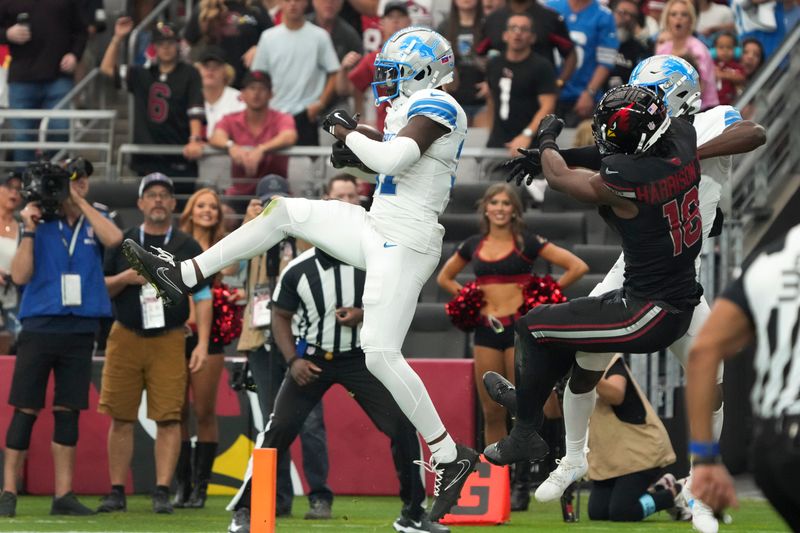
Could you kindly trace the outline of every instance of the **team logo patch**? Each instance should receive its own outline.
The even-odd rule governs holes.
[[[655,104],[657,103],[653,103],[647,108],[648,113],[652,115],[655,114],[658,109],[658,106]]]
[[[651,122],[648,123],[647,126],[650,131],[654,131],[656,128],[656,127],[655,123],[651,121]]]
[[[436,60],[434,49],[438,44],[438,40],[430,45],[425,44],[420,37],[412,35],[405,38],[401,44],[400,49],[407,54],[417,51],[421,57],[428,58],[432,60]]]

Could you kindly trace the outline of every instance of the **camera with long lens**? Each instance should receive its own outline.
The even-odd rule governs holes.
[[[61,216],[62,202],[70,197],[70,173],[59,165],[44,161],[29,164],[22,174],[23,186],[21,192],[26,201],[39,203],[43,221],[51,221]]]

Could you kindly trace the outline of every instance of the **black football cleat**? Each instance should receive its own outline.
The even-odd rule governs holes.
[[[537,461],[543,459],[549,452],[549,448],[547,444],[538,433],[534,431],[528,435],[522,436],[518,436],[514,431],[517,427],[512,430],[510,434],[499,441],[486,447],[484,451],[484,455],[487,460],[493,464],[501,466],[508,465],[521,461]]]
[[[492,400],[506,408],[512,417],[516,415],[517,405],[517,401],[516,390],[513,384],[507,379],[498,373],[493,371],[489,371],[484,374],[482,379],[484,386]]]
[[[189,293],[189,288],[183,283],[179,264],[175,260],[173,255],[158,247],[152,247],[159,255],[153,254],[145,250],[132,239],[126,239],[122,245],[122,251],[132,268],[149,282],[155,288],[166,307],[174,306]]]
[[[421,463],[426,469],[435,475],[434,486],[434,495],[435,499],[428,517],[432,522],[436,522],[449,512],[453,505],[457,503],[462,488],[472,471],[474,471],[479,459],[479,454],[473,449],[457,444],[457,455],[454,461],[447,463],[438,463],[431,457],[429,463]]]

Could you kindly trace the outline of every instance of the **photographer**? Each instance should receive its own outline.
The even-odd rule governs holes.
[[[7,431],[4,470],[4,490],[0,498],[0,516],[14,516],[16,505],[16,474],[29,446],[33,425],[44,404],[47,384],[51,369],[54,373],[55,393],[53,404],[54,430],[52,442],[55,476],[55,490],[50,515],[85,515],[94,513],[79,502],[72,492],[72,478],[78,432],[79,411],[87,408],[94,337],[100,318],[111,316],[111,304],[105,287],[102,262],[103,248],[116,246],[122,241],[122,233],[106,215],[88,203],[89,173],[69,172],[48,162],[29,165],[24,176],[25,194],[29,201],[21,213],[24,225],[21,242],[11,264],[11,275],[15,284],[26,285],[21,302],[19,315],[22,325],[9,401],[15,410]]]

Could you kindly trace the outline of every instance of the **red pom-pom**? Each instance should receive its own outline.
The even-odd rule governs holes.
[[[485,303],[483,292],[474,280],[464,285],[459,293],[449,302],[445,306],[446,312],[455,326],[460,329],[466,331],[470,331],[480,324],[481,320],[480,310]]]
[[[563,294],[559,285],[549,274],[542,277],[532,275],[529,280],[523,287],[523,302],[518,311],[522,316],[533,308],[542,304],[556,304],[565,302],[567,299]]]
[[[241,334],[242,326],[242,307],[235,305],[230,302],[230,298],[233,292],[227,285],[221,283],[212,287],[212,294],[213,310],[214,310],[211,335],[211,342],[216,343],[229,344]]]

